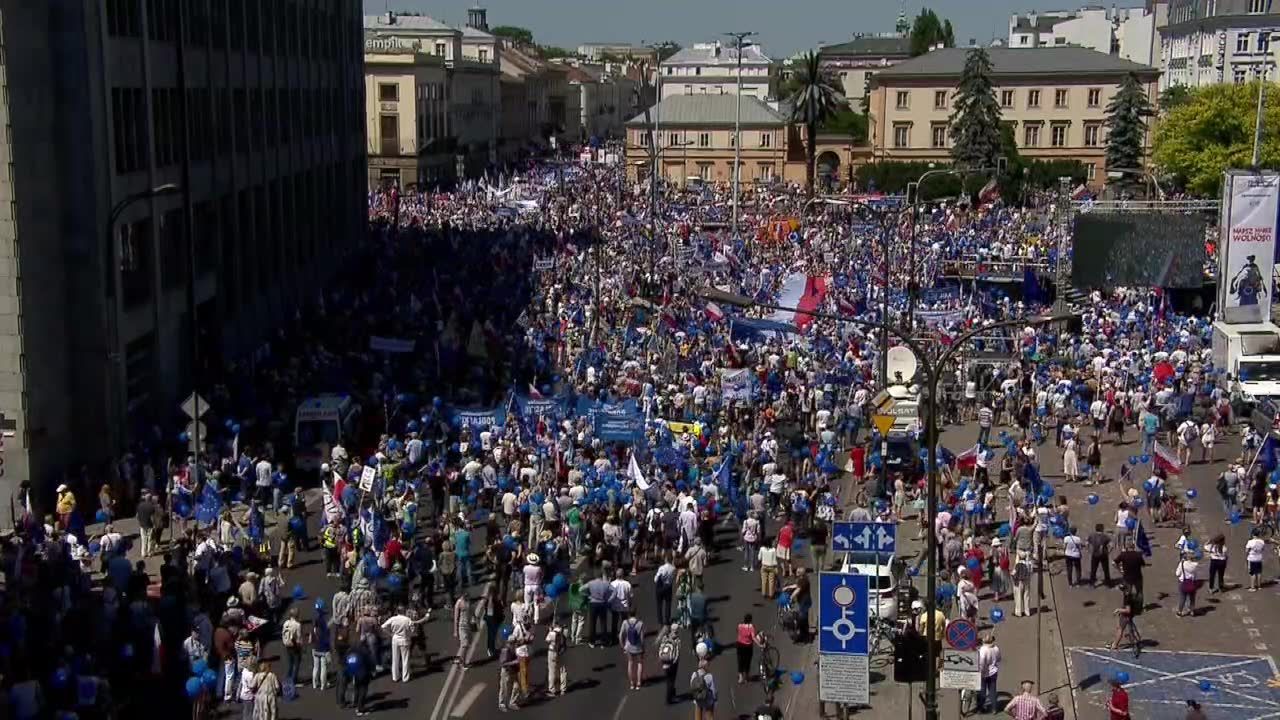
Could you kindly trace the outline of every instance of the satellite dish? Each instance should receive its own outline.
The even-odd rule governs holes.
[[[907,385],[917,372],[918,363],[914,354],[906,345],[898,345],[889,349],[887,355],[887,371],[889,384]]]

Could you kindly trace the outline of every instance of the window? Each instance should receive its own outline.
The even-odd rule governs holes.
[[[1002,90],[1000,103],[1002,108],[1011,108],[1014,106],[1015,98],[1015,90]]]
[[[1019,35],[1020,45],[1027,46],[1029,42],[1030,37],[1027,35]]]
[[[767,182],[772,181],[774,174],[774,169],[772,164],[764,163],[759,163],[757,177],[760,181]]]
[[[1100,106],[1101,92],[1101,88],[1090,88],[1088,91],[1088,106],[1091,108],[1095,108]]]
[[[909,91],[896,91],[896,109],[909,109]]]
[[[1024,127],[1024,147],[1033,148],[1039,146],[1040,138],[1040,125],[1030,124]]]
[[[1068,106],[1069,91],[1066,89],[1055,89],[1054,102],[1055,108],[1067,108]]]
[[[677,133],[669,133],[667,145],[670,146],[675,146],[679,144],[679,138]]]
[[[172,42],[177,39],[178,19],[177,14],[178,10],[176,0],[147,0],[147,16],[148,34],[151,40],[158,42]]]
[[[693,86],[687,83],[684,87],[684,95],[693,95]]]
[[[909,143],[910,128],[909,124],[902,123],[894,125],[894,148],[909,148]]]
[[[139,0],[107,0],[106,5],[107,24],[110,35],[116,37],[141,37],[141,20]]]
[[[934,92],[934,105],[935,109],[945,109],[947,106],[947,91],[943,90],[939,90]]]
[[[1088,147],[1096,147],[1100,145],[1100,138],[1101,126],[1097,123],[1092,123],[1084,125],[1084,145]]]
[[[931,127],[931,147],[936,148],[941,148],[946,147],[947,128],[945,124],[936,124]]]
[[[488,53],[488,48],[479,48],[478,51],[478,58],[480,62],[485,63],[489,62]]]
[[[1271,38],[1271,34],[1267,31],[1263,31],[1259,33],[1257,45],[1257,51],[1260,53],[1265,54],[1269,52],[1269,47]]]
[[[434,55],[442,57],[445,55],[445,43],[441,42],[436,42],[434,46]]]
[[[771,139],[772,135],[768,132],[762,132],[760,136],[760,147],[766,148],[771,147]]]
[[[698,163],[697,169],[698,177],[705,181],[710,181],[714,178],[713,171],[713,164],[704,162],[705,163]]]
[[[397,115],[380,115],[380,154],[384,156],[394,156],[400,154],[399,147],[399,124]]]
[[[1040,105],[1040,90],[1036,89],[1028,90],[1027,108],[1038,108]]]
[[[1246,70],[1238,67],[1233,69],[1233,82],[1237,85],[1243,85],[1246,81]]]
[[[146,102],[145,91],[139,88],[112,88],[112,121],[116,174],[125,174],[140,171],[147,166],[149,155],[149,147],[147,131]]]
[[[1250,37],[1250,33],[1246,32],[1239,32],[1236,37],[1236,53],[1246,53],[1249,51]]]
[[[1068,126],[1064,124],[1054,124],[1051,128],[1051,145],[1054,147],[1065,147],[1067,143]]]
[[[1086,167],[1087,173],[1087,180],[1091,181],[1095,179],[1096,175],[1097,167],[1096,163],[1088,163]]]
[[[397,102],[399,99],[399,88],[398,84],[390,83],[379,84],[378,92],[379,94],[379,100],[383,102]]]
[[[1268,11],[1269,0],[1250,0],[1249,5],[1249,14],[1261,14]]]
[[[711,134],[707,132],[699,133],[698,142],[698,146],[701,147],[706,148],[711,146]]]

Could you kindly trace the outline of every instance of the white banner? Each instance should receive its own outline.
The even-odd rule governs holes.
[[[1280,175],[1230,172],[1226,176],[1221,214],[1222,274],[1219,280],[1220,305],[1223,310],[1223,319],[1229,323],[1252,323],[1269,322],[1271,313],[1272,272],[1275,252],[1277,216],[1280,205]]]
[[[752,400],[752,393],[750,371],[744,367],[743,369],[721,369],[721,376],[722,396],[725,400],[748,401]]]

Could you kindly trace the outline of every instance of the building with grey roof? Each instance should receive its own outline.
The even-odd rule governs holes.
[[[1160,44],[1158,64],[1162,74],[1160,84],[1162,90],[1174,85],[1197,87],[1225,82],[1240,84],[1264,77],[1273,82],[1280,81],[1280,0],[1171,0],[1167,4],[1167,19],[1158,25]]]
[[[661,97],[666,98],[675,95],[715,95],[736,93],[739,68],[743,95],[764,99],[772,97],[775,89],[772,59],[767,56],[759,45],[747,45],[742,49],[741,64],[735,47],[717,41],[710,43],[698,43],[678,51],[660,64]]]
[[[868,93],[871,75],[910,57],[910,38],[896,33],[887,35],[871,35],[857,36],[847,42],[820,47],[818,54],[823,68],[839,81],[842,92],[854,110],[860,110]]]

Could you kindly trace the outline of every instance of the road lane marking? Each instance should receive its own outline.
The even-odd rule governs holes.
[[[486,687],[485,682],[474,684],[458,702],[450,714],[450,718],[463,718],[470,709],[473,704],[479,699]]]
[[[624,708],[629,697],[629,695],[624,695],[618,705],[612,717],[612,720],[620,720]]]
[[[440,720],[441,714],[442,706],[456,677],[459,666],[455,664],[451,663],[444,683],[438,696],[430,716],[430,720]]]
[[[441,720],[451,716],[450,710],[454,705],[457,696],[460,691],[469,668],[453,664],[450,671],[451,677],[456,670],[456,683],[450,688],[442,688],[441,695],[438,699],[437,704],[448,695],[443,708],[443,712],[438,718],[433,713],[432,720]],[[478,648],[481,637],[481,633],[475,633],[470,644],[464,653],[465,664],[470,665]]]
[[[1184,680],[1194,683],[1197,677],[1206,677],[1208,673],[1257,662],[1260,658],[1253,658],[1177,673],[1170,673],[1151,667],[1127,661],[1121,658],[1098,654],[1086,649],[1077,649],[1080,653],[1108,662],[1126,666],[1148,673],[1160,675],[1151,679],[1128,684],[1130,688],[1137,686],[1169,680]],[[1276,706],[1276,702],[1251,696],[1243,692],[1225,687],[1219,687],[1219,691],[1230,693],[1264,705]]]

